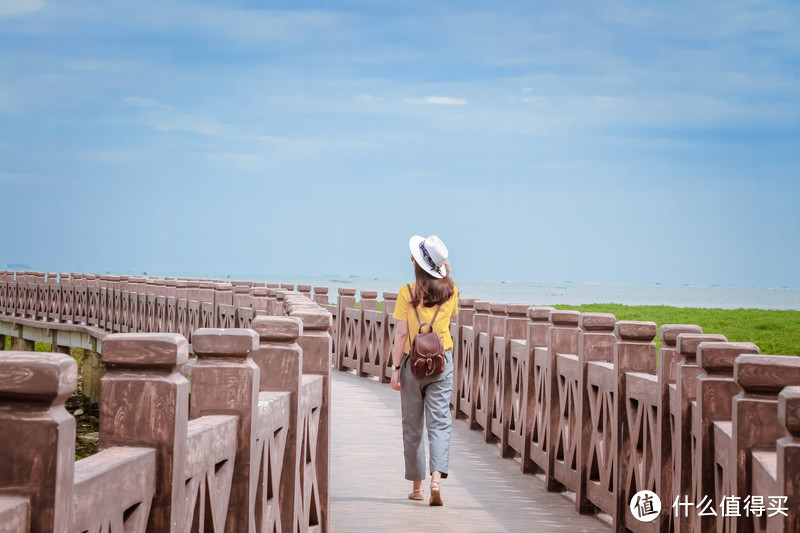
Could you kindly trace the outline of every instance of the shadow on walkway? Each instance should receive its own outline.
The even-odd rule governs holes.
[[[611,531],[611,526],[597,517],[575,513],[574,502],[563,495],[545,492],[541,477],[520,474],[519,461],[500,458],[498,447],[485,443],[478,432],[469,430],[463,420],[455,420],[451,442],[450,477],[441,484],[445,507],[431,507],[427,504],[428,486],[426,481],[426,502],[415,502],[406,498],[412,484],[404,479],[399,394],[388,385],[347,373],[332,371],[331,529],[335,533],[368,532],[543,532],[594,532]]]

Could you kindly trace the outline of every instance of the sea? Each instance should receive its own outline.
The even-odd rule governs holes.
[[[456,280],[460,296],[497,302],[522,303],[533,305],[577,305],[595,303],[614,303],[628,305],[663,305],[681,307],[735,309],[800,310],[800,289],[778,289],[707,286],[630,285],[580,283],[543,283],[500,281],[470,281]],[[329,288],[329,300],[335,303],[339,288],[355,288],[359,293],[363,290],[376,290],[380,301],[384,292],[396,292],[410,280],[334,276],[304,277],[251,275],[246,276],[169,274],[153,273],[162,276],[209,277],[219,279],[239,279],[277,283],[307,284],[312,286],[325,286]]]

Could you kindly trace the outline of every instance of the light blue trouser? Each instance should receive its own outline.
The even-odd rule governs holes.
[[[425,462],[426,458],[423,437],[423,427],[427,427],[430,455],[429,472],[439,471],[445,479],[448,471],[450,438],[452,423],[450,408],[450,402],[453,383],[453,368],[452,351],[448,349],[445,353],[445,368],[441,375],[419,379],[411,373],[408,354],[403,355],[400,372],[402,421],[405,465],[405,476],[407,480],[417,481],[426,480]]]

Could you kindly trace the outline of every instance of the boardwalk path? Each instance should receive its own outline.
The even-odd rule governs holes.
[[[331,526],[333,533],[369,532],[543,532],[611,532],[611,526],[596,517],[576,514],[573,502],[563,495],[545,492],[541,477],[520,474],[518,461],[500,458],[498,447],[484,443],[479,432],[468,430],[464,420],[455,420],[451,444],[450,477],[442,483],[445,506],[439,509],[427,505],[428,485],[426,481],[426,502],[415,502],[405,498],[412,484],[404,480],[399,395],[387,385],[353,375],[334,371],[332,375]]]

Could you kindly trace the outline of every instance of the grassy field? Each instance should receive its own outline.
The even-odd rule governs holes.
[[[665,306],[629,306],[618,304],[590,304],[581,306],[559,305],[553,307],[564,310],[577,310],[581,312],[604,312],[614,314],[617,320],[635,320],[656,322],[659,327],[664,324],[695,324],[701,326],[705,333],[723,334],[731,341],[756,343],[763,354],[778,355],[800,355],[800,311],[788,311],[745,309],[726,310],[722,309],[684,308]]]

